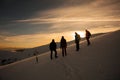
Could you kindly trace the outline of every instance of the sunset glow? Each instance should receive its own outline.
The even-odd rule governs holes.
[[[120,30],[120,9],[119,4],[120,6],[120,1],[118,0],[52,0],[54,1],[47,0],[43,1],[39,0],[28,0],[30,1],[22,0],[11,0],[13,1],[6,0],[2,0],[0,9],[1,9],[0,20],[0,48],[15,47],[29,48],[43,45],[48,44],[50,43],[53,38],[56,42],[60,42],[61,36],[64,36],[68,42],[69,41],[74,40],[74,33],[77,32],[83,39],[85,36],[85,29],[86,29],[90,30],[92,34],[103,33],[109,32],[117,30]]]

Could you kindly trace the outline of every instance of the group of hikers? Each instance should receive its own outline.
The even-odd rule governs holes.
[[[55,58],[58,58],[57,54],[57,50],[55,49],[57,49],[57,45],[54,39],[52,39],[52,41],[49,46],[50,51],[51,51],[50,57],[51,61],[53,59],[52,55],[53,57],[53,51],[55,54]],[[67,50],[66,52],[67,45],[66,38],[65,40],[64,36],[62,36],[60,42],[60,47],[62,50],[62,54],[63,58],[65,56],[67,56]],[[79,45],[81,39],[80,35],[76,32],[75,33],[75,41],[76,47],[76,51],[79,51],[80,48]],[[90,44],[90,40],[89,39],[91,36],[90,30],[89,32],[86,28],[85,32],[86,32],[85,38],[86,37],[88,47]]]

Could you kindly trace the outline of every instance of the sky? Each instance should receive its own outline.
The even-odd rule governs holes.
[[[97,33],[108,32],[120,29],[120,9],[119,4],[120,6],[120,0],[0,0],[0,48],[11,48],[9,47],[16,48],[26,48],[39,46],[44,45],[50,43],[53,38],[56,42],[60,42],[61,36],[65,36],[68,42],[69,41],[74,39],[74,32],[78,32],[81,36],[82,37],[84,37],[84,31],[85,29],[89,29],[93,34]]]

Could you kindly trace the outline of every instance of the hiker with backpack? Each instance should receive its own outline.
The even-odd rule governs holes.
[[[53,52],[55,52],[55,58],[59,57],[57,55],[57,49],[56,51],[57,47],[56,43],[54,39],[53,38],[51,44],[50,42],[49,48],[51,52],[50,56],[51,60],[53,59],[52,54],[53,56]]]
[[[80,47],[79,48],[79,43],[81,39],[80,35],[76,32],[75,33],[75,41],[76,47],[76,51],[79,51]]]
[[[67,44],[66,40],[63,35],[60,42],[60,47],[62,50],[62,54],[63,58],[65,56],[67,56],[67,50],[66,52]]]
[[[91,35],[90,31],[88,31],[87,29],[85,30],[86,34],[87,45],[89,46],[91,44],[89,38],[90,40]]]

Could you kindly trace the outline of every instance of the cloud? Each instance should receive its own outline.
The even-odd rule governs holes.
[[[12,23],[11,21],[18,20],[24,20],[34,18],[38,15],[35,14],[39,13],[39,17],[44,17],[46,16],[50,18],[50,17],[53,18],[59,15],[62,16],[61,13],[62,12],[63,12],[63,16],[64,16],[66,15],[65,14],[69,14],[71,15],[67,15],[65,16],[74,16],[76,11],[75,11],[74,13],[74,9],[76,10],[76,8],[77,8],[79,15],[88,17],[88,16],[95,15],[95,16],[98,15],[102,14],[106,16],[110,14],[111,15],[118,16],[120,17],[119,15],[120,11],[120,6],[119,8],[120,2],[119,0],[104,0],[106,1],[102,0],[51,0],[53,1],[47,0],[19,0],[21,1],[15,0],[10,0],[12,1],[6,0],[1,0],[0,4],[1,2],[0,9],[1,9],[0,18],[1,24]],[[42,14],[47,12],[49,12],[51,11],[53,12],[52,16],[51,14],[45,15]],[[52,10],[57,10],[58,13],[56,14],[54,13],[57,13]],[[71,7],[71,12],[70,10]],[[73,12],[73,15],[72,14]],[[83,14],[84,12],[84,15]],[[91,14],[88,14],[89,13]]]
[[[26,19],[16,20],[18,22],[25,22],[35,24],[40,24],[44,23],[48,24],[51,23],[55,24],[53,23],[67,22],[84,21],[120,21],[120,11],[119,4],[120,6],[119,0],[112,0],[114,1],[109,0],[103,1],[105,0],[84,0],[86,1],[80,0],[68,0],[70,1],[66,1],[63,3],[61,4],[65,4],[65,2],[67,6],[65,6],[54,8],[49,9],[41,11],[37,11],[35,15],[34,16],[34,17]]]
[[[59,33],[52,33],[48,35],[49,34],[38,34],[40,33],[36,34],[23,35],[11,36],[1,36],[5,38],[2,38],[2,40],[0,40],[0,43],[5,46],[16,47],[25,47],[23,48],[27,47],[26,48],[34,47],[42,45],[49,44],[53,38],[54,39],[55,39],[56,42],[59,42],[61,38],[62,34],[63,35],[66,37],[67,41],[71,40],[71,39],[73,35],[71,33],[73,32],[63,32]],[[46,36],[48,37],[45,37]]]
[[[30,34],[28,35],[23,35],[9,36],[0,36],[1,40],[0,39],[0,44],[5,46],[14,47],[23,47],[26,48],[24,47],[28,48],[37,46],[47,44],[48,42],[45,36],[47,35],[43,34]]]

